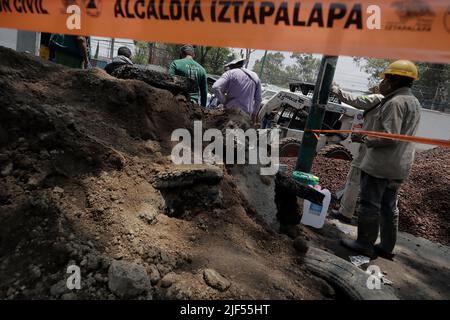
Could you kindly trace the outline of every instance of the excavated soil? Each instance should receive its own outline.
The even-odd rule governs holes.
[[[216,170],[222,172],[219,181],[199,180],[193,184],[181,184],[168,188],[156,187],[155,180],[176,176],[177,169],[189,176],[194,168],[180,168],[173,165],[169,156],[174,143],[169,140],[172,130],[179,128],[192,129],[193,121],[203,119],[205,127],[248,127],[248,119],[238,112],[221,110],[208,112],[188,102],[184,96],[157,89],[137,80],[118,80],[97,69],[85,71],[66,68],[0,47],[0,299],[116,299],[121,295],[110,291],[108,269],[114,260],[132,262],[144,267],[153,282],[150,291],[133,298],[151,299],[334,299],[334,291],[323,281],[309,274],[301,263],[290,239],[272,231],[259,219],[241,196],[233,178],[223,166]],[[223,292],[205,283],[204,269],[213,269],[230,282],[231,286]],[[65,286],[67,266],[73,264],[81,268],[81,290],[69,291]],[[199,166],[199,175],[209,170]]]
[[[450,245],[450,217],[449,213],[450,203],[450,149],[436,148],[423,152],[417,153],[411,174],[400,190],[399,200],[400,218],[400,230],[408,232],[414,235],[423,237],[427,239],[447,245]]]
[[[398,205],[400,210],[399,225],[399,230],[446,245],[450,245],[450,217],[449,213],[450,201],[450,149],[436,148],[417,153],[410,175],[400,188]],[[335,196],[335,192],[343,188],[350,162],[343,160],[333,159],[317,156],[314,161],[312,172],[320,177],[320,184],[331,191],[333,195],[332,206],[337,208],[339,204]],[[295,165],[295,160],[287,157],[284,162],[288,164],[291,171]],[[358,213],[359,207],[355,212]]]

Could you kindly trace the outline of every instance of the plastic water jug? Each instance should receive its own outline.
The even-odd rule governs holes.
[[[301,221],[302,224],[311,226],[315,228],[319,229],[323,227],[328,210],[331,199],[331,195],[330,191],[326,189],[322,189],[318,184],[314,188],[324,194],[324,198],[321,205],[316,204],[311,202],[307,200],[304,201],[303,209],[303,213]]]

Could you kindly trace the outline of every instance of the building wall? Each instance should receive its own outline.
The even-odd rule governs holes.
[[[17,40],[17,30],[14,29],[10,29],[0,28],[0,46],[2,46],[16,50]]]

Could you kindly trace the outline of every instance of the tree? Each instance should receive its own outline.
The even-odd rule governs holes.
[[[181,58],[180,57],[180,49],[183,45],[174,44],[170,44],[158,43],[156,44],[155,55],[154,64],[164,67],[168,67],[173,60]]]
[[[205,57],[203,65],[207,72],[211,74],[220,75],[224,72],[224,67],[226,63],[230,62],[233,58],[232,51],[228,48],[213,47],[208,51],[208,55]]]
[[[374,87],[378,85],[380,81],[379,75],[384,71],[389,64],[389,60],[384,59],[368,58],[361,58],[357,57],[359,58],[354,58],[354,61],[359,65],[360,69],[370,75],[368,79],[370,88]]]
[[[205,65],[208,54],[212,48],[213,47],[203,46],[197,46],[195,47],[196,55],[196,61],[198,61],[201,65]]]
[[[311,54],[292,53],[290,57],[296,61],[294,65],[288,66],[286,68],[287,78],[291,81],[315,82],[316,78],[320,65],[320,59],[316,58]]]
[[[421,103],[424,108],[441,111],[450,111],[448,95],[450,91],[450,64],[424,63],[417,63],[419,71],[419,80],[414,83],[413,90],[414,93]]]
[[[149,48],[146,41],[136,41],[135,39],[134,43],[135,47],[135,54],[133,55],[131,60],[136,64],[147,64],[149,55]]]
[[[260,74],[262,63],[263,63],[262,59],[257,60],[253,68],[253,71],[259,74],[262,82],[266,82],[272,84],[282,86],[286,86],[288,82],[288,78],[287,74],[285,70],[284,62],[285,58],[283,54],[279,52],[273,53],[267,53],[264,64],[263,74]]]
[[[412,89],[414,94],[419,100],[424,108],[442,111],[450,110],[449,106],[450,80],[450,64],[442,64],[418,62],[416,63],[419,73],[419,80],[414,82]],[[381,80],[379,76],[385,69],[389,65],[390,61],[385,59],[365,58],[353,58],[359,65],[361,69],[369,74],[369,86],[372,87],[378,85]]]
[[[296,61],[293,65],[285,66],[284,64],[285,56],[279,52],[274,53],[267,53],[263,73],[261,77],[263,82],[265,82],[283,87],[287,87],[289,83],[298,81],[309,82],[314,82],[320,66],[320,59],[316,58],[312,54],[292,53],[290,57]],[[259,74],[262,66],[262,59],[256,61],[253,70]]]
[[[148,48],[149,52],[148,57],[148,64],[154,64],[155,57],[155,53],[156,43],[152,42],[148,42]]]
[[[232,60],[232,51],[228,48],[198,46],[195,47],[195,60],[203,66],[208,73],[212,74],[221,75],[224,71],[224,65],[228,62]],[[173,60],[180,58],[180,50],[182,45],[175,44],[153,43],[148,45],[153,53],[152,63],[166,68]]]

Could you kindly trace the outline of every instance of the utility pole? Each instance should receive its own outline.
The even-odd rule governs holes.
[[[154,52],[155,44],[152,42],[150,42],[148,43],[149,51],[148,64],[154,64]]]
[[[318,141],[314,133],[308,131],[308,130],[321,129],[325,113],[325,107],[327,104],[338,58],[337,56],[323,56],[320,67],[313,95],[311,108],[307,120],[305,130],[299,152],[296,166],[296,170],[309,173],[311,169],[313,160],[315,156]]]
[[[263,72],[266,59],[267,53],[268,51],[266,50],[263,57],[259,76],[261,82],[262,82]]]
[[[438,85],[436,89],[435,94],[432,101],[431,106],[431,110],[436,110],[435,103],[438,97],[439,92],[440,90],[440,86]]]
[[[114,51],[115,39],[113,38],[111,38],[110,54],[111,61],[113,59],[114,55]]]

